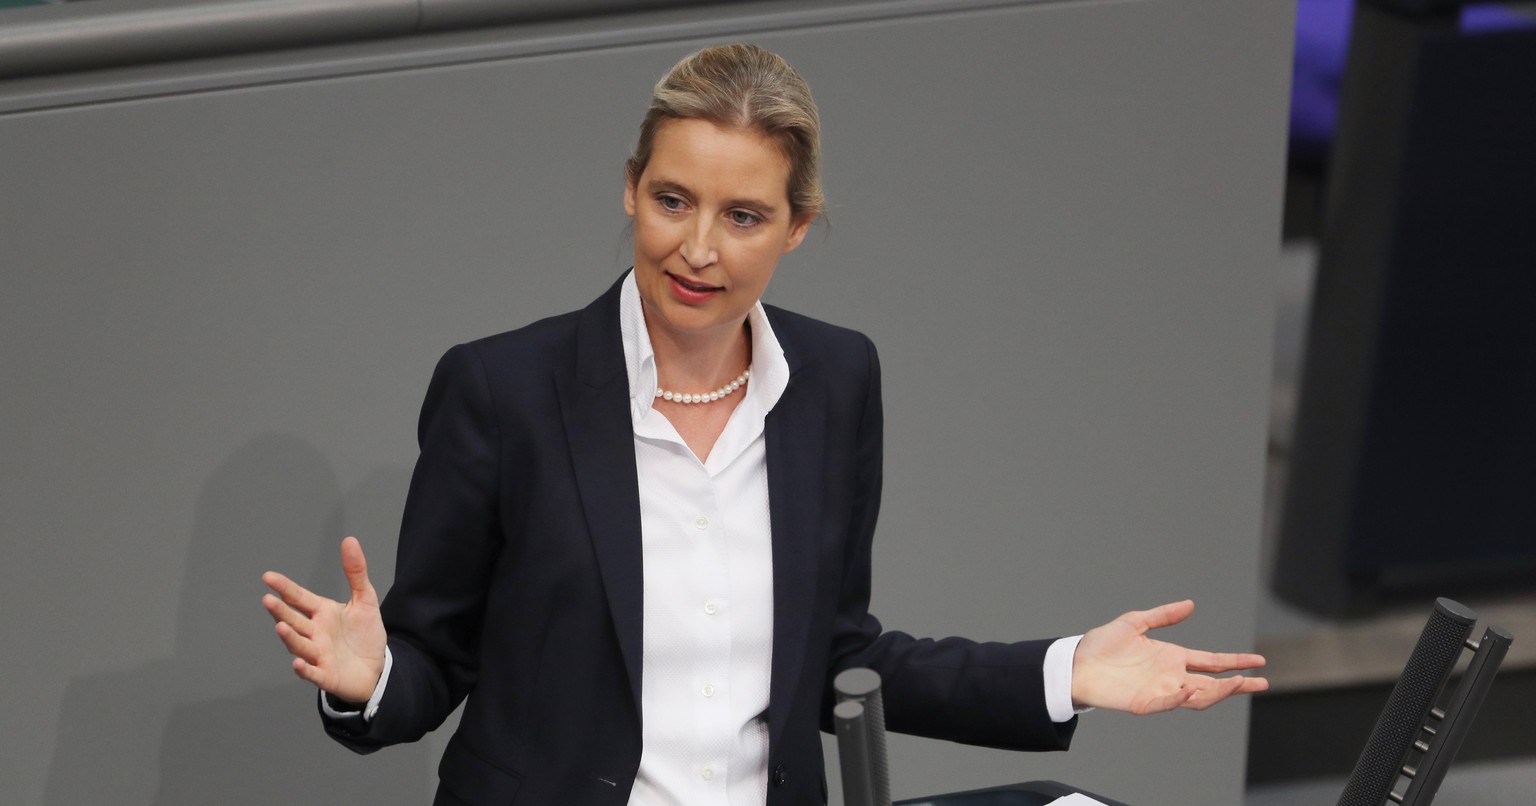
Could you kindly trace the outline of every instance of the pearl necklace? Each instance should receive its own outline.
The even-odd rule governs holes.
[[[746,383],[751,373],[750,366],[729,383],[711,392],[699,394],[692,394],[668,391],[657,387],[655,396],[668,401],[686,404],[706,403],[713,402],[728,396],[733,393]]]

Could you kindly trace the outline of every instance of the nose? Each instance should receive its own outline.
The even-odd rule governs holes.
[[[714,228],[707,222],[700,220],[697,225],[690,228],[679,247],[679,253],[690,268],[696,270],[705,268],[718,261],[718,252],[714,241],[715,235]]]

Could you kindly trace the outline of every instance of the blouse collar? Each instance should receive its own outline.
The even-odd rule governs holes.
[[[620,292],[619,317],[630,395],[632,415],[637,422],[645,418],[652,408],[658,384],[654,351],[645,323],[643,308],[633,270],[623,280]],[[756,402],[758,408],[765,413],[771,410],[788,386],[789,367],[782,348],[771,327],[763,305],[759,300],[749,311],[747,319],[751,336],[751,381],[746,385],[744,394]]]

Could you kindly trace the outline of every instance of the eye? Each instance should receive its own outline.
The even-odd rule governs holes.
[[[665,211],[672,212],[681,212],[687,207],[686,203],[681,197],[668,193],[661,193],[656,196],[657,202]]]
[[[760,215],[744,210],[733,210],[729,212],[730,221],[736,226],[742,229],[750,229],[762,223],[764,219]]]

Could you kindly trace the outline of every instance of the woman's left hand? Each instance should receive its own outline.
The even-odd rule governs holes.
[[[1204,709],[1234,694],[1252,693],[1267,690],[1268,682],[1262,677],[1235,676],[1219,678],[1210,675],[1264,666],[1264,657],[1249,653],[1218,653],[1194,650],[1146,637],[1150,630],[1179,623],[1194,611],[1194,602],[1186,600],[1143,611],[1127,612],[1109,623],[1086,632],[1075,651],[1072,675],[1072,699],[1075,707],[1094,707],[1145,714],[1181,708]]]

